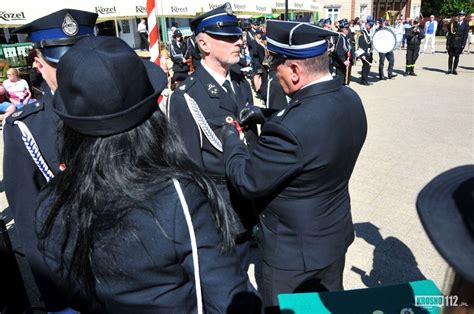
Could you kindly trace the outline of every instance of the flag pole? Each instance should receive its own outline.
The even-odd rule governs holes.
[[[147,0],[147,11],[149,36],[150,48],[149,47],[150,53],[150,61],[151,61],[159,65],[160,64],[159,51],[159,31],[157,21],[156,7],[155,0]]]

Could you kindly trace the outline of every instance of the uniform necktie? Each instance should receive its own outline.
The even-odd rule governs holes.
[[[225,80],[225,83],[224,81],[223,86],[226,90],[229,95],[235,103],[237,103],[237,99],[235,93],[234,93],[231,85],[229,80]]]

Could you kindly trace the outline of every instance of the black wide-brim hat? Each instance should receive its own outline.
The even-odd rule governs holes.
[[[165,74],[159,66],[149,61],[141,59],[123,40],[113,37],[87,37],[76,44],[62,57],[57,67],[57,73],[58,89],[55,93],[53,100],[53,109],[67,126],[79,133],[86,135],[99,137],[108,136],[128,131],[147,120],[155,111],[159,109],[157,101],[162,91],[167,85],[167,79]]]
[[[468,280],[474,283],[474,165],[466,165],[449,170],[437,176],[425,186],[419,194],[417,200],[417,210],[424,228],[433,244],[442,256],[453,268],[458,273]]]

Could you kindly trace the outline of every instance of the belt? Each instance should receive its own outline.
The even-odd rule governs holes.
[[[209,175],[209,177],[215,184],[220,185],[227,185],[227,181],[225,177],[226,176],[218,175]]]

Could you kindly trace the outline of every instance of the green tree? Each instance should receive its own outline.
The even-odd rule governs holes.
[[[426,17],[432,14],[438,16],[447,16],[445,17],[456,15],[459,11],[463,10],[467,14],[471,13],[473,8],[472,0],[423,0],[422,3],[421,10],[422,14]]]
[[[440,9],[441,1],[437,0],[424,0],[422,1],[421,10],[423,16],[427,17],[431,15],[435,15],[438,16],[440,11]]]
[[[471,0],[442,0],[440,4],[440,8],[439,15],[450,16],[456,15],[461,10],[469,14],[471,13],[472,5]]]

